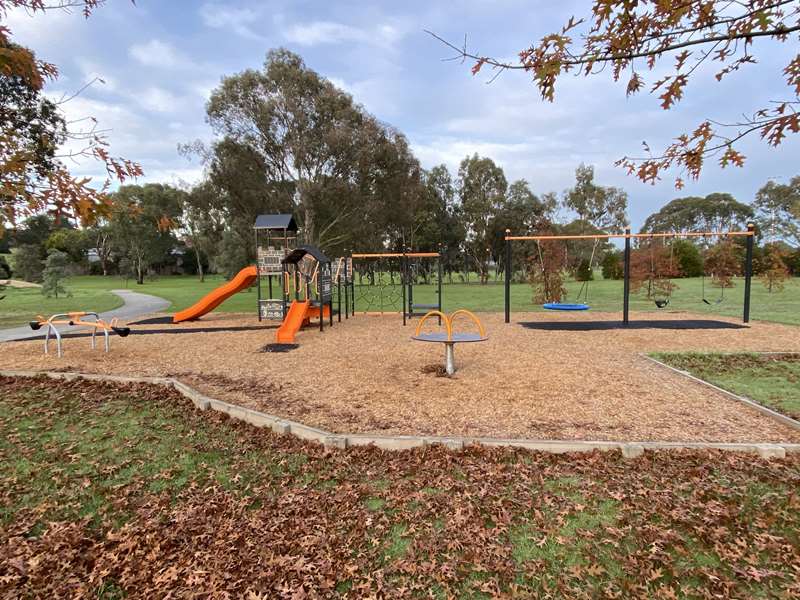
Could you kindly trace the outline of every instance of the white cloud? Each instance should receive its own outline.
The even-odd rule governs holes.
[[[205,25],[212,28],[229,30],[242,37],[258,40],[262,40],[264,38],[251,28],[252,23],[259,18],[259,14],[254,10],[242,8],[234,8],[220,4],[204,4],[200,10],[200,17]]]
[[[99,80],[91,86],[93,90],[104,92],[115,92],[118,88],[117,82],[115,78],[107,74],[109,70],[89,60],[82,58],[78,58],[76,63],[81,73],[82,78],[88,83],[94,80]]]
[[[340,23],[328,21],[315,21],[308,23],[291,25],[284,32],[284,37],[290,42],[309,47],[324,44],[335,44],[348,42],[363,43],[385,46],[393,45],[405,36],[405,31],[400,26],[389,24],[382,24],[370,29],[363,29]]]
[[[169,44],[156,39],[153,39],[145,43],[135,44],[129,48],[128,54],[136,61],[145,66],[149,66],[167,68],[179,68],[189,66],[190,61],[183,56]]]
[[[181,106],[181,102],[179,98],[170,92],[158,87],[152,86],[136,94],[136,99],[144,109],[156,112],[176,112]]]

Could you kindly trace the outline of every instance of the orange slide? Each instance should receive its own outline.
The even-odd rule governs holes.
[[[283,322],[276,333],[276,343],[290,343],[294,342],[296,334],[309,318],[307,313],[310,305],[309,300],[303,301],[293,301]]]
[[[257,277],[257,270],[255,266],[250,266],[243,269],[230,281],[209,293],[196,303],[190,307],[173,315],[173,323],[179,323],[184,321],[196,319],[204,315],[213,310],[231,296],[236,293],[248,287],[254,282]]]

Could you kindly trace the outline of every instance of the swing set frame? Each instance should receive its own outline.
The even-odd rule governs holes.
[[[623,280],[623,325],[627,326],[630,322],[629,311],[631,267],[631,240],[638,239],[713,237],[746,237],[745,277],[743,312],[742,323],[750,323],[751,292],[755,227],[753,223],[748,223],[746,231],[720,231],[657,233],[632,233],[630,227],[626,227],[624,233],[572,235],[512,235],[511,229],[506,229],[504,238],[505,242],[505,264],[504,293],[505,323],[510,323],[510,301],[511,275],[513,270],[512,257],[512,245],[514,241],[532,241],[559,240],[603,240],[624,239],[623,264],[624,269]]]

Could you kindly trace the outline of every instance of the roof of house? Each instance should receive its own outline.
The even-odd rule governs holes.
[[[276,230],[287,230],[296,232],[298,228],[292,214],[263,214],[257,216],[254,226],[254,229]]]

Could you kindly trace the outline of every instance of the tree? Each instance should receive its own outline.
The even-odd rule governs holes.
[[[784,282],[789,276],[789,270],[786,264],[786,262],[790,254],[783,249],[779,243],[772,243],[767,245],[760,269],[761,273],[760,278],[770,294],[774,291],[781,292],[784,288]]]
[[[175,247],[176,241],[171,232],[176,226],[186,193],[166,185],[158,184],[147,184],[143,186],[130,185],[121,187],[113,196],[110,219],[111,234],[119,254],[129,260],[136,275],[137,284],[143,284],[145,274],[154,263],[164,260],[171,250]]]
[[[374,199],[370,191],[387,182],[409,165],[406,159],[399,168],[396,159],[405,153],[403,137],[378,123],[376,119],[354,104],[351,97],[307,67],[300,57],[284,49],[269,51],[262,71],[248,70],[223,79],[222,84],[213,93],[207,107],[209,124],[221,138],[207,157],[233,152],[246,155],[248,164],[259,165],[254,177],[262,177],[275,194],[288,200],[298,217],[307,242],[323,246],[337,236],[336,228],[370,207],[364,196]],[[394,198],[406,193],[405,176],[387,188]],[[239,171],[228,164],[228,172]],[[220,187],[230,191],[226,184]]]
[[[624,277],[623,256],[622,251],[612,251],[606,253],[601,262],[602,275],[604,279],[619,280]]]
[[[25,281],[32,282],[37,282],[41,281],[42,271],[42,260],[39,246],[30,244],[26,244],[17,247],[13,255],[14,261],[14,270],[17,277]]]
[[[598,186],[594,181],[594,167],[581,164],[575,171],[575,185],[564,193],[564,206],[577,214],[578,220],[590,224],[598,230],[605,232],[622,229],[626,225],[627,193],[618,188]]]
[[[86,231],[86,235],[89,241],[90,250],[94,250],[101,267],[102,275],[107,277],[111,263],[114,246],[111,235],[112,231],[107,221],[105,219],[98,221]]]
[[[69,260],[73,263],[82,263],[86,258],[91,242],[86,230],[72,229],[61,228],[50,234],[45,243],[45,247],[48,251],[52,249],[56,249],[66,254]]]
[[[224,229],[223,217],[220,211],[214,208],[219,192],[210,182],[203,182],[190,190],[185,204],[182,222],[184,232],[196,260],[197,270],[201,282],[205,281],[205,272],[203,266],[203,257],[210,259],[218,249]]]
[[[140,166],[128,160],[110,156],[106,136],[95,126],[75,130],[75,121],[68,122],[64,116],[61,104],[48,99],[43,94],[44,83],[57,79],[58,71],[54,65],[37,60],[33,51],[13,43],[8,29],[0,26],[0,234],[7,223],[13,224],[22,216],[44,212],[67,216],[89,221],[106,208],[107,190],[112,180],[122,181],[142,174]],[[33,15],[49,10],[79,6],[87,18],[104,0],[76,0],[68,2],[63,0],[0,0],[0,17],[5,17],[10,9],[23,8]],[[108,176],[99,189],[92,187],[90,179],[72,177],[64,160],[87,157],[98,161],[105,166]],[[74,150],[60,151],[66,141],[72,142]],[[82,123],[94,123],[89,120],[77,120]]]
[[[703,259],[699,248],[692,241],[684,239],[676,239],[672,241],[672,250],[676,261],[683,277],[700,277],[703,273]]]
[[[800,3],[787,0],[687,0],[680,2],[657,0],[593,0],[591,14],[580,18],[571,17],[560,31],[544,35],[539,42],[517,53],[518,63],[500,60],[456,46],[432,34],[456,52],[458,57],[474,60],[472,71],[475,75],[485,66],[493,67],[498,73],[507,70],[522,70],[536,83],[543,100],[554,101],[556,82],[571,72],[589,77],[610,71],[615,82],[625,81],[627,96],[646,88],[659,96],[663,110],[673,109],[682,98],[691,79],[712,76],[718,81],[741,68],[752,68],[757,62],[754,40],[759,39],[761,49],[796,40],[800,25]],[[677,168],[676,188],[682,187],[685,175],[697,180],[707,158],[716,158],[722,167],[730,165],[742,166],[746,158],[734,148],[741,139],[755,133],[772,146],[779,146],[788,133],[800,132],[800,114],[796,109],[800,101],[800,54],[796,54],[780,74],[788,86],[787,97],[763,108],[747,106],[732,109],[732,114],[750,114],[729,124],[720,124],[718,119],[707,119],[689,133],[672,136],[676,140],[660,153],[652,154],[646,144],[644,158],[623,157],[617,163],[643,181],[654,183],[666,170]],[[644,75],[648,70],[661,78],[647,83]],[[720,64],[716,72],[700,67],[715,61]],[[750,98],[746,88],[737,98]]]
[[[734,286],[733,277],[741,275],[742,269],[742,248],[729,239],[722,239],[707,250],[704,263],[706,274],[710,274],[712,278],[712,285],[722,288],[730,288]]]
[[[564,285],[563,274],[566,266],[565,261],[565,248],[564,243],[558,240],[541,240],[536,245],[536,252],[529,260],[531,264],[529,271],[529,280],[533,288],[533,303],[540,304],[561,302],[567,292]],[[543,228],[534,235],[553,235],[552,228]]]
[[[479,271],[481,284],[487,283],[491,256],[491,227],[494,216],[504,207],[507,182],[503,170],[489,158],[481,158],[476,154],[461,161],[459,169],[457,185],[466,234],[465,251],[474,261]]]
[[[42,288],[41,292],[45,297],[49,298],[53,297],[58,298],[60,293],[63,297],[71,295],[62,284],[67,276],[66,268],[69,262],[69,258],[67,254],[55,248],[49,250],[47,259],[44,261],[45,267],[43,273]]]
[[[435,207],[433,217],[428,222],[428,229],[424,229],[420,232],[420,236],[428,235],[429,238],[435,237],[439,245],[439,251],[443,253],[443,268],[452,283],[452,275],[460,266],[461,249],[465,236],[464,223],[461,213],[461,208],[456,199],[456,190],[451,174],[443,163],[424,173],[424,184],[426,192],[430,197],[431,205]],[[437,250],[428,241],[428,250]]]
[[[12,271],[5,257],[0,255],[0,279],[10,279],[12,275]]]
[[[756,212],[756,221],[762,233],[766,235],[771,242],[783,240],[794,245],[800,245],[800,176],[795,176],[786,184],[779,184],[773,181],[769,181],[758,190],[753,206]]]
[[[673,199],[658,211],[648,216],[641,230],[648,233],[676,233],[688,231],[717,231],[742,230],[753,218],[754,212],[751,206],[738,202],[730,193],[713,193],[703,197],[688,197]]]
[[[646,298],[653,300],[662,300],[669,297],[678,286],[673,280],[682,276],[680,268],[671,247],[656,239],[642,239],[640,246],[631,251],[630,266],[631,293],[637,293],[644,290]]]

